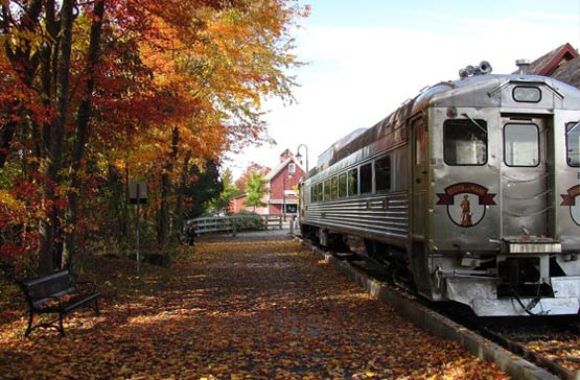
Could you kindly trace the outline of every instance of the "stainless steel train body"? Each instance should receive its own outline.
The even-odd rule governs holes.
[[[454,301],[468,305],[479,316],[497,316],[543,314],[555,315],[579,313],[580,300],[580,111],[580,90],[548,77],[521,75],[478,75],[453,82],[444,82],[427,89],[386,118],[357,136],[334,146],[325,153],[326,159],[308,173],[301,183],[300,223],[303,234],[319,238],[322,245],[359,239],[364,240],[368,253],[409,272],[419,293],[434,301]]]

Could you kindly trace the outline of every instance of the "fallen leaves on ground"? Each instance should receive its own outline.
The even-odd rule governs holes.
[[[562,366],[569,370],[580,374],[580,337],[577,337],[570,340],[553,340],[549,341],[543,340],[533,341],[526,344],[527,348],[545,357],[558,363]]]
[[[123,290],[104,302],[101,316],[93,316],[90,310],[74,313],[66,318],[64,339],[49,331],[35,332],[30,339],[23,338],[25,318],[2,325],[0,332],[0,373],[6,379],[27,378],[156,379],[485,379],[508,378],[494,364],[481,361],[465,351],[456,343],[435,338],[399,317],[389,306],[375,300],[292,241],[266,241],[268,242],[201,243],[175,259],[170,274],[144,273],[138,280],[147,285],[147,291]]]

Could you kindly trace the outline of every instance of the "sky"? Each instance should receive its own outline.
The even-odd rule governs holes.
[[[369,128],[398,108],[404,101],[417,95],[421,89],[439,82],[458,79],[458,70],[466,66],[479,64],[483,60],[490,61],[494,73],[510,73],[516,70],[515,60],[524,58],[532,60],[567,42],[576,48],[580,47],[580,0],[523,1],[517,0],[489,1],[377,0],[299,0],[301,4],[312,6],[310,17],[300,21],[301,27],[295,31],[296,45],[294,52],[305,65],[287,73],[295,76],[300,86],[294,89],[295,104],[287,105],[276,99],[268,99],[264,105],[269,136],[277,143],[246,149],[240,154],[228,156],[224,166],[230,168],[237,179],[252,162],[274,168],[279,162],[279,156],[286,148],[295,153],[299,145],[304,144],[300,151],[304,157],[307,149],[310,170],[315,166],[318,156],[335,142],[356,129]]]

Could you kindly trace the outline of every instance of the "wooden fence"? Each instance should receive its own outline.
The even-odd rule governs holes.
[[[196,235],[215,233],[230,233],[234,236],[242,229],[244,225],[256,216],[250,215],[235,215],[233,216],[211,217],[203,217],[194,219],[188,222],[188,224],[193,223]],[[283,215],[259,215],[264,220],[264,226],[266,230],[283,228]]]

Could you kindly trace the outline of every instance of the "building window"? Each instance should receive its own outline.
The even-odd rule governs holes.
[[[288,174],[294,174],[296,171],[296,164],[294,163],[290,163],[288,166]]]
[[[343,198],[347,196],[347,175],[348,174],[344,173],[338,177],[338,196],[339,198]]]
[[[539,131],[537,125],[531,124],[506,124],[504,128],[504,160],[507,166],[528,167],[534,167],[539,165]]]
[[[348,196],[354,196],[358,195],[358,169],[353,169],[348,172]]]
[[[391,164],[390,155],[375,161],[375,188],[376,192],[382,191],[386,191],[390,190],[391,184]]]
[[[372,191],[372,167],[371,163],[367,163],[369,164],[362,165],[360,168],[360,193],[362,194],[371,193]]]
[[[484,165],[487,161],[487,123],[483,120],[472,120],[454,119],[445,121],[444,126],[444,159],[447,165],[455,166],[460,165]]]

